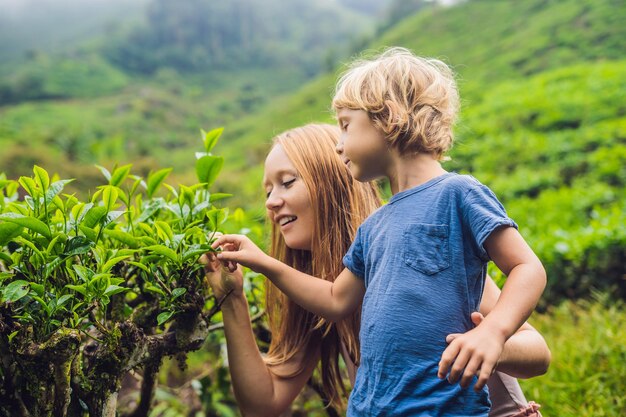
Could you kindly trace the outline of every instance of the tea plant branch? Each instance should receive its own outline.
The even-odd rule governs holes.
[[[155,278],[156,279],[158,284],[167,292],[170,297],[172,296],[172,292],[171,291],[159,277],[158,274],[154,274]],[[157,266],[157,269],[164,279],[167,276],[161,267],[162,266]]]
[[[162,356],[160,355],[151,359],[144,367],[144,371],[141,385],[139,402],[134,410],[130,413],[122,417],[148,417],[157,382],[157,377],[162,361]]]
[[[203,314],[203,318],[208,322],[209,322],[211,317],[217,313],[220,310],[221,306],[226,299],[233,291],[233,289],[232,289],[227,293],[226,293],[222,298],[218,300],[217,297],[213,296],[215,300],[215,302],[213,306],[207,313]]]
[[[95,316],[93,310],[89,312],[89,317],[92,323],[97,328],[99,332],[105,336],[109,336],[110,334],[109,330],[100,323]]]

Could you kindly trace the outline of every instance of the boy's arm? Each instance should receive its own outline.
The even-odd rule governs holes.
[[[439,368],[439,377],[444,378],[450,372],[448,380],[455,383],[461,376],[461,386],[468,387],[474,375],[479,375],[475,390],[481,389],[495,368],[502,352],[504,343],[515,333],[530,315],[537,303],[546,283],[546,275],[542,264],[518,232],[512,226],[495,230],[486,240],[484,246],[490,257],[508,278],[499,299],[491,312],[480,325],[452,341],[443,353]]]
[[[516,333],[507,340],[497,366],[497,370],[517,378],[530,378],[544,374],[547,372],[551,359],[551,352],[545,340],[539,332],[526,321]],[[501,291],[492,279],[487,277],[480,306],[480,313],[485,316],[491,313],[500,296]],[[478,325],[482,320],[474,323]]]
[[[516,229],[511,227],[505,227],[494,231],[486,240],[484,245],[487,252],[495,264],[507,277],[506,281],[499,298],[489,315],[485,319],[482,324],[488,324],[495,330],[501,332],[506,339],[513,335],[528,318],[534,309],[546,285],[546,273],[540,261]]]
[[[264,275],[269,279],[292,300],[304,308],[331,321],[338,321],[350,314],[358,307],[365,293],[364,281],[345,268],[333,282],[311,276],[301,272],[267,255],[245,236],[239,235],[222,235],[213,244],[214,249],[218,246],[228,248],[217,255],[222,262],[233,262],[240,263]]]
[[[516,333],[507,340],[504,346],[503,351],[497,364],[496,370],[517,378],[532,378],[546,373],[551,362],[551,353],[542,335],[526,321]],[[480,306],[480,312],[471,312],[471,321],[477,327],[492,310],[499,298],[501,291],[492,279],[487,276]],[[462,333],[447,335],[446,343],[451,343],[455,338],[459,337]]]

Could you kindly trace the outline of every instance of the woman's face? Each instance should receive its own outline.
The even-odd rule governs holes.
[[[314,227],[314,216],[308,189],[285,152],[281,146],[277,144],[272,149],[266,158],[263,184],[266,192],[266,206],[270,220],[278,226],[287,246],[292,249],[311,250],[311,246]]]

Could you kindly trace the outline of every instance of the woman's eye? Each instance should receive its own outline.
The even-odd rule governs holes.
[[[284,182],[283,183],[282,185],[287,188],[291,186],[295,181],[296,180],[295,178]]]

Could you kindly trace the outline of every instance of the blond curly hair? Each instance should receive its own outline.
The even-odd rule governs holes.
[[[383,132],[390,146],[403,154],[428,153],[441,160],[454,143],[453,128],[459,109],[459,95],[453,72],[449,66],[438,59],[418,57],[406,48],[395,47],[388,49],[371,59],[356,60],[338,80],[332,104],[334,111],[344,108],[366,111],[374,125]]]

